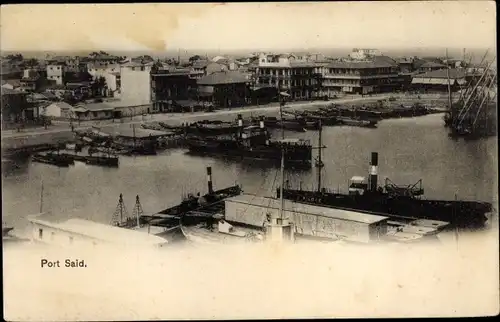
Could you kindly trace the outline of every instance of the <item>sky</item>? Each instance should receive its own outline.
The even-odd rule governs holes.
[[[496,44],[496,7],[494,1],[392,2],[265,3],[199,4],[118,4],[96,5],[86,4],[54,5],[32,4],[2,6],[0,13],[1,23],[1,51],[73,51],[82,50],[135,51],[212,50],[263,50],[333,48],[396,48],[413,47],[494,48]]]

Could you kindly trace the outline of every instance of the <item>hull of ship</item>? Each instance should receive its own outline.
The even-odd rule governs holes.
[[[414,199],[403,197],[390,197],[378,194],[371,195],[353,196],[343,194],[329,193],[321,193],[310,191],[284,189],[284,198],[290,200],[306,202],[331,207],[335,207],[365,211],[383,213],[396,218],[407,218],[436,220],[448,222],[453,226],[468,228],[480,228],[484,227],[488,219],[486,214],[492,212],[492,205],[488,203],[469,201],[424,200]]]
[[[345,118],[339,118],[341,124],[348,126],[366,127],[370,127],[373,128],[377,126],[377,123],[373,121],[360,120]]]
[[[68,158],[63,155],[35,155],[32,157],[32,161],[40,163],[43,163],[57,166],[62,167],[70,167],[68,166],[74,163],[74,161],[70,158]]]
[[[277,161],[281,161],[282,152],[279,146],[262,146],[251,148],[240,146],[233,141],[205,142],[207,141],[189,141],[187,143],[190,153],[194,154],[213,155],[218,155],[227,157],[249,159],[264,160]],[[285,151],[285,163],[291,165],[293,164],[310,166],[312,157],[312,149],[299,147],[297,148],[292,148]]]

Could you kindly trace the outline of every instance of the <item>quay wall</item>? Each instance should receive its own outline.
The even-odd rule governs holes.
[[[67,130],[59,131],[43,133],[30,134],[25,136],[5,137],[2,138],[1,146],[2,150],[7,149],[17,149],[33,147],[41,145],[71,142],[74,140],[74,136],[70,129]]]

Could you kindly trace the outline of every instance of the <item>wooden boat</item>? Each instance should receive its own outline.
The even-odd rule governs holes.
[[[345,117],[338,117],[339,121],[344,125],[350,126],[365,127],[376,127],[377,125],[377,121],[371,120],[365,120],[353,118]]]
[[[69,154],[65,154],[68,158],[72,158],[73,160],[83,162],[90,165],[100,165],[104,166],[117,167],[119,164],[119,159],[117,156],[105,155],[96,156],[92,155],[87,155]]]
[[[32,156],[32,161],[42,163],[54,165],[61,167],[67,167],[70,165],[74,164],[74,160],[63,154],[48,153],[46,154],[36,154]]]

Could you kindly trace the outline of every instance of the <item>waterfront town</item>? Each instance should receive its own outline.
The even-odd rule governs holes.
[[[491,62],[484,59],[478,64],[472,64],[464,49],[462,58],[440,57],[389,57],[377,49],[355,49],[346,57],[326,57],[320,54],[254,53],[239,57],[193,55],[184,61],[178,57],[160,59],[145,55],[137,57],[115,56],[104,51],[94,52],[84,57],[55,56],[42,60],[11,54],[2,59],[2,169],[17,170],[30,159],[33,164],[67,168],[79,163],[97,166],[118,168],[124,157],[152,156],[176,149],[187,150],[190,155],[232,160],[237,163],[249,160],[281,168],[280,182],[274,185],[276,196],[248,197],[237,184],[214,191],[212,183],[212,166],[207,166],[208,190],[206,195],[187,193],[180,204],[153,214],[144,214],[138,194],[132,216],[126,214],[122,192],[112,219],[112,226],[123,228],[159,229],[159,234],[167,239],[176,237],[184,224],[181,235],[190,239],[187,226],[204,222],[209,229],[200,233],[213,237],[213,225],[218,222],[218,232],[244,240],[264,238],[254,231],[233,233],[232,223],[260,228],[277,219],[285,230],[271,233],[274,237],[293,233],[316,238],[369,242],[388,239],[396,243],[433,238],[446,227],[476,227],[485,225],[492,210],[491,203],[420,199],[424,191],[421,181],[409,186],[396,184],[387,178],[383,183],[377,181],[378,151],[366,151],[371,154],[369,177],[357,176],[350,177],[347,195],[323,187],[324,145],[323,130],[330,127],[359,128],[375,131],[383,119],[413,118],[437,114],[452,139],[473,140],[488,136],[491,131],[496,95],[496,76]],[[295,187],[283,175],[283,171],[310,171],[314,168],[317,187],[311,190]],[[325,210],[329,219],[317,224],[323,227],[314,229],[303,222],[306,218],[320,220]],[[285,131],[298,133],[312,131],[319,135],[312,137],[285,138]],[[365,233],[351,231],[352,226],[367,224]],[[284,223],[284,212],[302,224]],[[252,208],[251,215],[240,216],[242,208]],[[303,207],[304,218],[291,210]],[[334,228],[337,221],[344,222],[345,229]],[[48,226],[39,219],[32,219],[35,225]],[[270,209],[279,210],[278,214],[269,214]],[[392,204],[396,195],[403,199]],[[280,199],[281,206],[270,207]],[[220,213],[225,213],[224,219],[217,219]],[[6,227],[3,232],[8,233],[13,227]],[[94,223],[78,223],[82,227]],[[278,111],[278,117],[268,113]]]
[[[497,84],[495,10],[488,2],[445,1],[385,2],[170,4],[17,5],[1,6],[1,104],[2,240],[5,320],[19,321],[84,321],[170,319],[234,319],[320,317],[373,317],[482,316],[498,312],[498,191]]]
[[[20,54],[11,54],[2,58],[1,78],[2,84],[2,129],[20,129],[32,126],[43,126],[52,121],[65,120],[81,121],[124,118],[131,115],[197,111],[260,105],[276,101],[278,89],[287,93],[292,101],[305,101],[334,99],[347,95],[363,96],[384,93],[416,92],[421,93],[446,93],[448,84],[446,71],[449,71],[451,90],[455,92],[465,85],[473,76],[483,72],[487,65],[471,64],[468,57],[453,58],[439,57],[389,57],[375,49],[354,49],[348,57],[326,57],[320,54],[266,53],[252,53],[243,57],[207,56],[194,55],[185,61],[177,57],[160,59],[149,56],[130,57],[116,56],[103,51],[91,53],[86,57],[64,56],[48,57],[44,60],[24,57]]]

